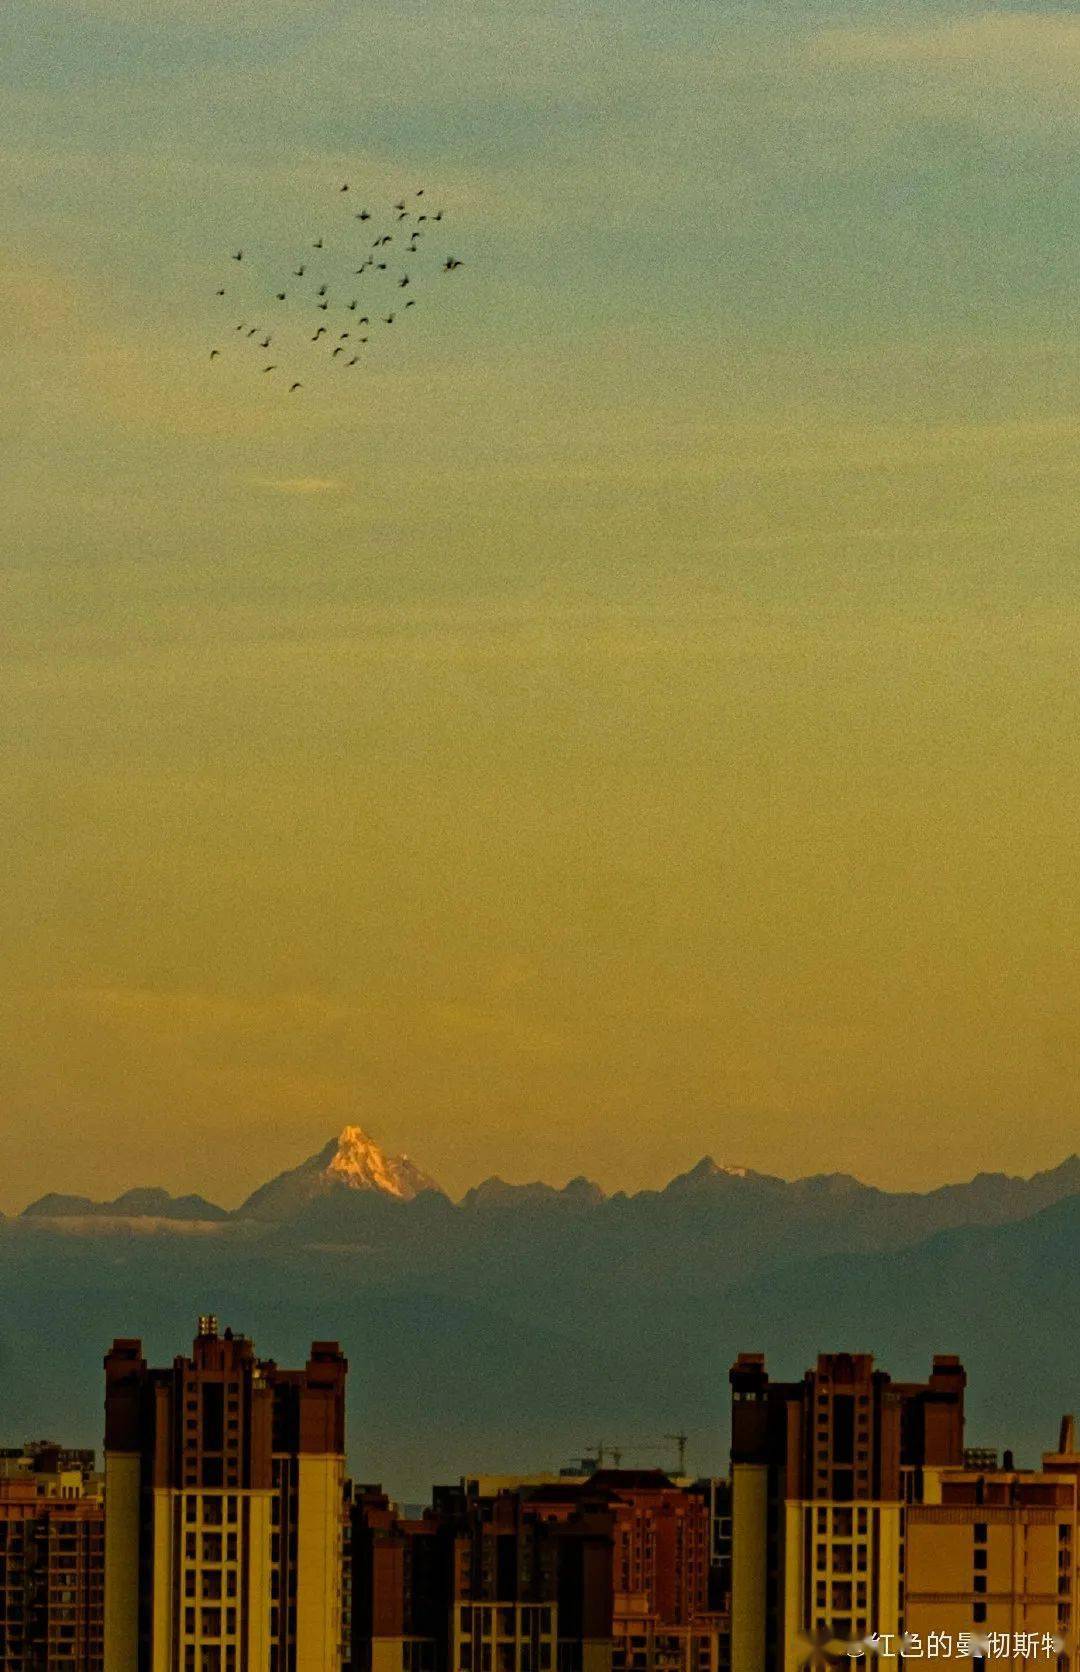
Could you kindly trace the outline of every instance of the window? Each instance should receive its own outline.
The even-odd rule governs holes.
[[[974,1539],[976,1543],[986,1543],[988,1532],[987,1524],[983,1523],[975,1523],[973,1530]]]

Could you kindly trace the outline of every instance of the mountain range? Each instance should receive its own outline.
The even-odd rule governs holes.
[[[557,1465],[604,1435],[634,1462],[669,1462],[659,1435],[685,1429],[697,1469],[723,1466],[728,1367],[739,1349],[765,1349],[773,1375],[798,1377],[820,1349],[870,1350],[897,1377],[925,1376],[933,1351],[960,1351],[969,1369],[969,1438],[1037,1456],[1064,1410],[1080,1403],[1080,1359],[1067,1324],[1080,1299],[1080,1157],[1024,1179],[991,1172],[925,1193],[881,1191],[840,1173],[789,1181],[704,1159],[659,1189],[609,1195],[584,1178],[559,1187],[485,1179],[455,1203],[409,1157],[389,1155],[358,1127],[348,1127],[315,1155],[263,1185],[234,1211],[159,1189],[128,1191],[110,1202],[47,1194],[0,1227],[0,1445],[48,1429],[73,1443],[97,1443],[101,1355],[114,1335],[142,1335],[158,1363],[186,1348],[197,1312],[214,1311],[283,1363],[304,1355],[313,1335],[340,1338],[351,1358],[352,1467],[415,1499],[436,1478],[479,1468]]]

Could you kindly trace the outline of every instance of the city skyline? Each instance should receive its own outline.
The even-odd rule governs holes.
[[[382,1672],[786,1672],[844,1664],[854,1649],[886,1658],[986,1658],[1015,1667],[1039,1659],[1061,1672],[1075,1668],[1080,1571],[1080,1464],[1074,1417],[1066,1413],[1033,1466],[1018,1463],[1011,1448],[970,1444],[964,1415],[969,1376],[959,1355],[936,1351],[913,1380],[900,1380],[870,1352],[821,1351],[797,1381],[775,1381],[762,1351],[740,1351],[730,1369],[731,1446],[724,1472],[686,1471],[685,1433],[664,1436],[678,1448],[676,1469],[628,1464],[600,1449],[561,1469],[476,1467],[432,1485],[426,1504],[402,1505],[375,1480],[350,1477],[345,1443],[349,1364],[336,1340],[313,1339],[297,1369],[258,1355],[253,1339],[201,1313],[191,1350],[153,1367],[139,1338],[117,1337],[104,1355],[105,1429],[101,1472],[94,1453],[50,1440],[0,1448],[0,1666],[20,1672]]]

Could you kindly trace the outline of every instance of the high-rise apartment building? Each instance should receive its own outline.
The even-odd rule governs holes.
[[[106,1358],[106,1535],[105,1656],[108,1672],[340,1672],[342,1661],[345,1360],[335,1342],[314,1342],[305,1369],[288,1371],[257,1357],[249,1339],[218,1330],[216,1318],[203,1316],[190,1358],[178,1356],[169,1368],[148,1368],[139,1340],[116,1340]]]
[[[794,1672],[806,1659],[808,1641],[847,1643],[874,1633],[898,1635],[904,1615],[905,1506],[922,1501],[926,1469],[962,1466],[965,1373],[955,1356],[936,1356],[927,1383],[896,1383],[865,1354],[823,1354],[799,1383],[771,1383],[761,1354],[741,1354],[732,1369],[732,1576],[730,1653],[732,1672]]]
[[[0,1478],[0,1672],[103,1672],[104,1513],[99,1481],[93,1478],[91,1454],[70,1455],[45,1445],[5,1453],[8,1469]],[[72,1469],[61,1467],[67,1460],[76,1462]]]

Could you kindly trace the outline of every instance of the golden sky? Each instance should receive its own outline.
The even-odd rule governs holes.
[[[635,0],[518,10],[454,0],[382,5],[11,0],[0,23],[2,538],[0,585],[0,1210],[52,1188],[106,1195],[138,1182],[201,1190],[229,1204],[355,1120],[458,1191],[483,1176],[590,1175],[615,1189],[660,1182],[701,1155],[787,1174],[842,1169],[894,1187],[1049,1165],[1077,1146],[1078,693],[1077,23],[1068,12],[876,3],[663,9]],[[212,295],[232,244],[280,249],[332,214],[338,178],[385,203],[414,181],[440,196],[464,269],[362,375],[289,404],[206,351],[220,329]]]

